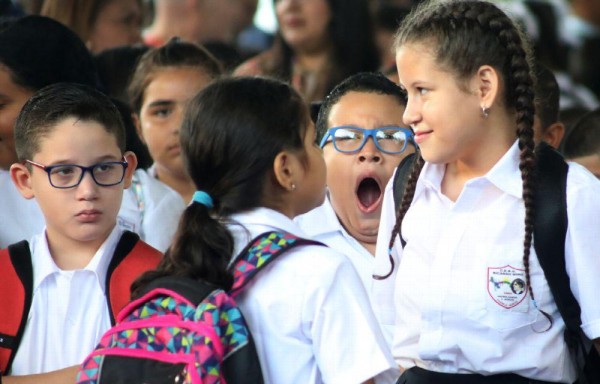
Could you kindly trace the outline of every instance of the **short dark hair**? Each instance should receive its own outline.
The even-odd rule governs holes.
[[[350,92],[373,93],[383,95],[389,95],[395,97],[400,105],[406,106],[406,96],[399,86],[380,73],[366,72],[362,72],[351,76],[344,80],[333,89],[321,104],[316,123],[317,139],[319,142],[327,132],[329,115],[332,107],[345,95]]]
[[[131,79],[128,90],[130,104],[134,112],[139,113],[141,109],[143,102],[144,93],[150,81],[150,76],[159,70],[171,67],[196,67],[202,69],[212,78],[218,78],[223,72],[222,66],[213,55],[204,48],[193,43],[181,41],[179,38],[173,38],[165,45],[158,48],[151,49],[141,57]]]
[[[125,131],[119,110],[106,95],[88,86],[72,83],[56,83],[43,88],[34,94],[23,107],[15,123],[15,143],[18,159],[21,161],[32,158],[39,151],[41,139],[50,134],[61,121],[70,117],[74,117],[80,120],[97,122],[103,126],[108,133],[114,135],[121,152],[125,152]]]
[[[542,129],[543,132],[551,125],[559,121],[559,114],[560,108],[559,104],[560,100],[560,89],[555,76],[553,72],[545,66],[541,64],[537,64],[534,70],[537,78],[535,89],[535,100],[536,114],[540,120]]]
[[[26,16],[11,23],[0,32],[0,64],[8,69],[14,83],[32,91],[38,90],[50,84],[60,82],[81,83],[95,88],[98,84],[98,79],[95,65],[92,56],[84,44],[74,32],[58,22],[49,18],[40,16]]]
[[[600,154],[600,108],[597,108],[581,117],[575,124],[565,140],[564,149],[565,157],[569,159],[597,154]]]

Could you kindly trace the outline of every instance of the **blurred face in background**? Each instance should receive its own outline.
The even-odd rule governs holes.
[[[0,169],[8,169],[12,163],[17,162],[14,140],[14,125],[18,115],[26,101],[32,96],[33,92],[13,82],[10,70],[6,67],[0,64]]]
[[[284,40],[295,50],[306,51],[308,52],[321,49],[323,46],[327,45],[329,40],[328,27],[332,17],[331,9],[327,0],[275,0],[275,10],[280,32]]]
[[[169,176],[177,178],[187,178],[183,163],[179,141],[179,131],[183,118],[184,110],[189,100],[207,85],[213,79],[199,67],[182,66],[180,67],[165,67],[158,70],[152,75],[145,90],[139,117],[138,125],[142,139],[146,144],[154,161],[158,178],[162,180],[169,179]]]
[[[142,11],[139,0],[114,0],[107,3],[99,12],[95,22],[91,30],[89,38],[86,44],[92,53],[97,53],[107,49],[119,46],[141,43]]]

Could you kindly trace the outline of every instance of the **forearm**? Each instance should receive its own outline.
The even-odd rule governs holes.
[[[74,366],[55,371],[39,374],[20,376],[10,376],[2,377],[2,384],[37,384],[41,383],[48,384],[56,384],[75,383],[76,375],[79,366]]]

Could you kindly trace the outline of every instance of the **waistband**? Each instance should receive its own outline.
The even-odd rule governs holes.
[[[413,367],[403,373],[396,384],[551,384],[553,383],[526,378],[515,374],[499,374],[487,376],[476,374],[456,374],[444,373],[426,370],[419,367]]]

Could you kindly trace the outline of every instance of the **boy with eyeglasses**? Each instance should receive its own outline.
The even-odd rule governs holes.
[[[370,292],[374,263],[375,247],[382,208],[383,192],[396,167],[405,156],[413,152],[412,131],[403,124],[402,118],[406,102],[404,95],[399,87],[381,74],[369,73],[360,73],[347,79],[334,88],[321,105],[316,124],[317,134],[323,149],[327,170],[328,194],[323,205],[295,219],[306,233],[344,254],[352,261],[366,288]]]
[[[27,199],[35,198],[45,218],[46,229],[29,243],[21,242],[0,253],[0,288],[7,292],[0,292],[0,304],[4,309],[16,312],[18,328],[0,323],[0,365],[10,376],[35,375],[22,377],[4,377],[3,382],[74,382],[77,365],[94,349],[100,337],[114,322],[115,315],[129,300],[129,285],[140,273],[154,268],[160,260],[161,253],[142,242],[135,234],[122,230],[116,223],[124,189],[130,186],[137,161],[133,152],[125,152],[125,132],[118,110],[104,94],[82,85],[59,83],[40,89],[24,106],[15,123],[15,141],[19,163],[13,164],[10,170],[12,179],[20,193]],[[14,295],[7,294],[12,283]]]

